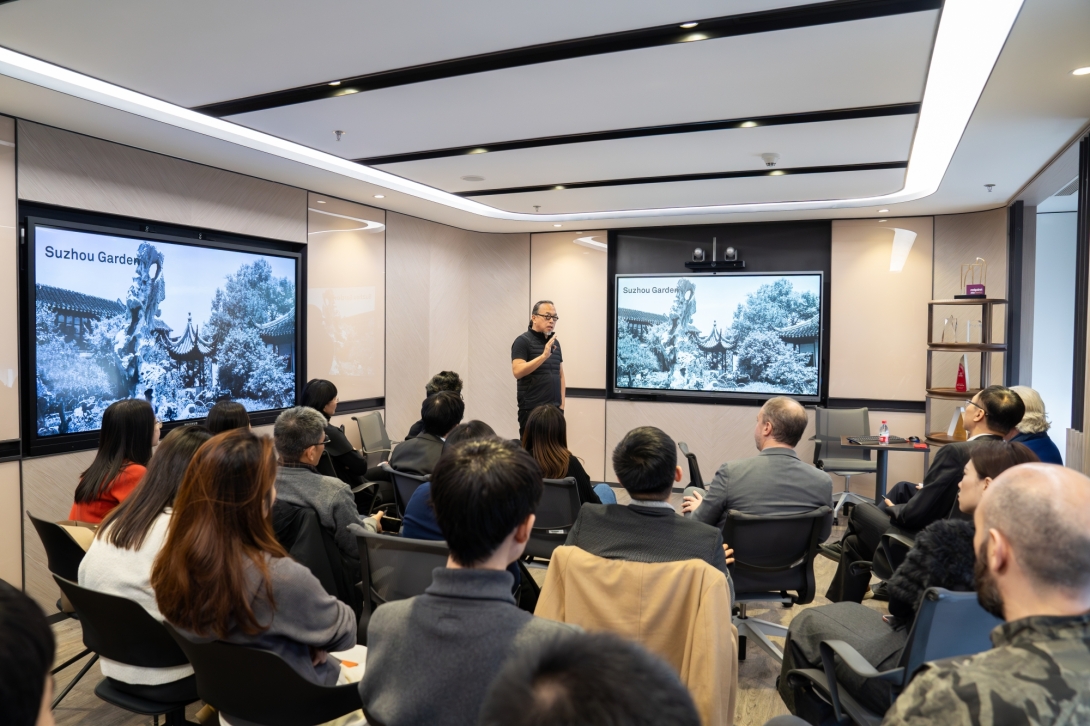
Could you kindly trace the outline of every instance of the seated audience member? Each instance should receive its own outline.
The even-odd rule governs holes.
[[[660,726],[700,726],[701,722],[691,696],[671,666],[639,645],[608,633],[574,634],[555,638],[541,647],[529,650],[512,658],[493,682],[481,711],[480,726]]]
[[[545,479],[575,478],[578,487],[580,502],[593,504],[616,503],[616,497],[607,483],[592,487],[590,479],[579,459],[567,449],[566,421],[564,414],[557,406],[545,405],[534,409],[527,419],[521,442],[523,447],[532,455],[539,465]],[[603,501],[599,495],[604,496],[607,501]]]
[[[327,593],[309,569],[291,559],[276,540],[269,518],[275,498],[276,461],[272,440],[241,429],[218,435],[198,449],[179,490],[166,542],[153,567],[151,582],[161,614],[183,635],[194,640],[214,639],[275,652],[303,677],[318,685],[335,686],[340,674],[339,662],[327,652],[347,649],[355,645],[357,623],[351,608]]]
[[[50,672],[53,665],[55,644],[53,633],[40,607],[29,596],[0,579],[0,722],[6,726],[54,726],[54,719],[50,706],[53,695],[54,682]]]
[[[425,386],[426,398],[441,391],[450,391],[460,395],[463,387],[463,382],[458,373],[451,371],[441,371],[432,377]],[[424,432],[424,426],[422,418],[411,426],[405,440],[417,437]]]
[[[158,444],[160,427],[150,404],[144,399],[124,399],[113,403],[104,411],[99,438],[99,446],[95,459],[83,473],[75,493],[75,501],[69,513],[70,520],[99,524],[104,516],[126,499],[137,486],[144,475],[154,447]]]
[[[207,429],[214,435],[238,428],[250,428],[250,422],[247,411],[243,405],[234,401],[224,400],[216,403],[209,411],[206,423]]]
[[[326,420],[311,407],[299,406],[284,411],[278,416],[274,425],[274,441],[282,462],[276,474],[277,499],[299,507],[309,507],[317,513],[321,525],[330,532],[343,556],[355,561],[359,558],[357,534],[351,531],[350,525],[358,525],[369,531],[381,531],[381,512],[375,517],[361,519],[351,489],[343,481],[323,475],[315,468],[321,456],[326,439]]]
[[[534,522],[534,512],[542,493],[541,471],[531,457],[513,443],[493,438],[465,441],[445,453],[433,476],[431,495],[439,525],[450,550],[447,567],[434,569],[432,583],[423,595],[385,604],[376,609],[368,625],[366,670],[359,689],[368,722],[393,726],[440,725],[475,725],[489,686],[509,656],[569,630],[567,626],[537,618],[518,608],[512,595],[512,579],[506,568],[522,555]]]
[[[385,473],[378,469],[370,473],[384,475],[376,478],[368,476],[369,470],[366,457],[356,450],[340,427],[332,424],[330,420],[335,413],[339,402],[337,388],[331,381],[320,379],[312,379],[305,384],[299,400],[301,405],[318,411],[325,418],[325,437],[329,440],[324,449],[329,455],[338,478],[353,487],[359,486],[365,481],[383,480]]]
[[[389,461],[390,466],[397,471],[418,475],[430,475],[443,452],[444,439],[461,421],[464,414],[464,402],[459,394],[449,391],[441,391],[428,397],[422,404],[421,414],[424,425],[423,433],[398,445],[394,450]]]
[[[612,457],[614,470],[621,484],[633,499],[628,506],[616,504],[583,506],[566,540],[566,545],[578,547],[591,554],[605,558],[651,563],[696,559],[705,561],[726,575],[732,552],[724,546],[721,529],[679,516],[669,501],[673,484],[681,480],[682,470],[677,464],[677,449],[674,441],[657,427],[640,427],[629,432],[615,448]]]
[[[825,701],[814,696],[808,688],[795,688],[786,676],[792,669],[821,668],[820,643],[826,640],[843,640],[860,652],[877,670],[884,671],[896,667],[924,593],[931,586],[956,591],[972,591],[975,556],[973,522],[960,519],[943,519],[931,524],[916,537],[915,544],[889,581],[889,616],[883,616],[876,610],[859,603],[843,602],[803,610],[793,619],[790,626],[778,686],[779,692],[791,711],[814,721],[832,718],[832,710]],[[1020,464],[1037,461],[1035,455],[1023,444],[984,440],[973,447],[961,481],[958,502],[961,512],[972,517],[983,493],[1003,471]],[[865,683],[842,665],[838,670],[841,682],[856,699],[875,712],[882,713],[890,706],[889,684],[874,681]]]
[[[993,648],[977,655],[925,665],[885,715],[884,726],[927,724],[989,726],[1012,724],[1083,724],[1090,720],[1090,479],[1071,469],[1041,463],[1019,465],[998,476],[984,494],[975,513],[975,582],[978,599],[984,608],[1007,622],[992,631]]]
[[[149,465],[141,486],[105,518],[79,567],[79,584],[85,588],[129,599],[139,604],[158,621],[162,620],[150,582],[153,562],[163,546],[172,517],[174,501],[188,466],[199,447],[212,436],[203,426],[181,426],[171,431],[163,440]],[[115,687],[138,697],[144,694],[140,686],[162,686],[169,683],[177,684],[177,700],[195,696],[196,686],[192,667],[188,665],[163,668],[149,668],[127,665],[100,658],[102,674],[111,679]],[[167,696],[158,692],[154,697],[160,701]]]
[[[903,532],[914,534],[933,522],[958,513],[956,505],[957,489],[973,447],[980,441],[1002,439],[1023,418],[1024,406],[1017,394],[1004,386],[990,386],[977,394],[967,404],[963,418],[969,437],[967,441],[950,443],[937,449],[922,484],[918,487],[902,482],[902,489],[912,492],[906,503],[896,504],[887,498],[881,507],[866,503],[855,506],[849,516],[846,536],[839,542],[831,545],[822,545],[822,552],[840,562],[826,595],[833,602],[861,602],[866,592],[870,577],[869,572],[851,575],[850,566],[855,561],[871,561],[884,533],[895,527]]]
[[[443,536],[438,523],[431,500],[431,482],[427,481],[420,485],[414,492],[403,513],[403,521],[400,532],[401,536],[414,539],[431,540],[442,540]],[[457,425],[449,434],[444,441],[444,452],[462,442],[474,439],[492,438],[496,436],[495,431],[488,424],[478,420],[474,420]]]
[[[1056,445],[1047,433],[1050,427],[1043,400],[1037,391],[1025,386],[1015,386],[1011,388],[1022,400],[1025,405],[1025,412],[1021,421],[1012,432],[1014,435],[1010,440],[1024,444],[1034,452],[1042,463],[1063,465],[1062,457]]]
[[[726,523],[728,510],[736,510],[753,515],[781,515],[802,514],[824,506],[832,507],[832,481],[828,474],[800,460],[794,450],[807,426],[808,418],[805,409],[796,400],[781,396],[768,400],[758,412],[754,435],[754,441],[759,452],[758,456],[722,464],[705,493],[698,487],[687,487],[682,509],[687,516],[722,529]],[[821,535],[822,542],[830,535],[832,520]]]

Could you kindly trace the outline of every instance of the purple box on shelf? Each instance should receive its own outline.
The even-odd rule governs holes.
[[[985,286],[982,284],[970,284],[966,286],[966,296],[974,296],[985,297]]]

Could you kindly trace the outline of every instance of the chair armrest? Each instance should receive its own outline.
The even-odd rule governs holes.
[[[848,668],[861,677],[868,679],[879,680],[898,684],[902,682],[904,674],[904,668],[896,668],[888,671],[880,672],[875,668],[855,649],[845,641],[835,640],[830,640],[820,643],[820,650],[827,677],[832,678],[829,666],[833,664],[832,655],[837,655]],[[826,663],[828,655],[828,666]]]
[[[868,561],[857,561],[851,563],[849,566],[849,573],[854,576],[857,576],[862,574],[872,572],[872,562]]]
[[[378,453],[388,453],[393,450],[388,448],[378,449],[368,449],[364,447],[361,447],[361,452],[365,454]]]
[[[895,541],[903,545],[908,549],[914,548],[915,544],[915,540],[912,538],[902,534],[893,532],[887,532],[882,535],[882,537]]]
[[[350,489],[353,494],[359,493],[369,488],[375,487],[377,484],[377,482],[365,482],[358,486]]]

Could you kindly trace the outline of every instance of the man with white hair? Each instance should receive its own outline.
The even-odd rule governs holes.
[[[1057,465],[1033,463],[1016,466],[1002,473],[987,490],[974,514],[977,557],[975,575],[977,595],[982,607],[1007,621],[992,632],[993,649],[974,656],[930,664],[915,678],[886,715],[883,726],[986,726],[1012,724],[1090,724],[1090,478]]]

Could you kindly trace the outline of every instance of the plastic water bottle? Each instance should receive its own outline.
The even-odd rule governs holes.
[[[883,420],[879,429],[878,436],[878,443],[881,445],[889,445],[889,428],[886,420]]]

